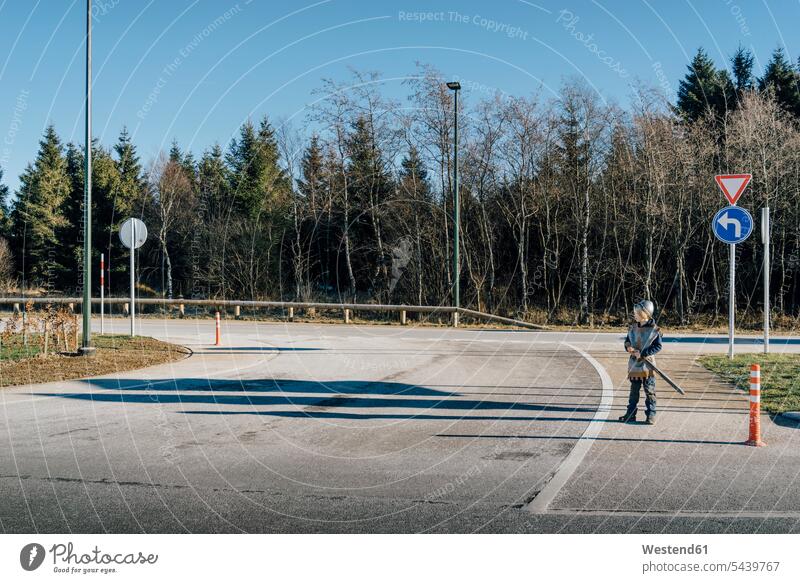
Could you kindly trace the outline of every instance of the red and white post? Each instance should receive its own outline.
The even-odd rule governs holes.
[[[216,332],[215,345],[217,346],[221,346],[221,326],[220,313],[218,310],[215,315]]]
[[[750,394],[749,399],[750,403],[749,428],[749,438],[745,445],[760,447],[766,445],[761,439],[760,424],[760,399],[761,389],[760,368],[760,364],[752,364],[750,375]]]
[[[100,333],[103,334],[104,332],[104,298],[105,276],[105,267],[104,254],[101,253],[100,262]]]

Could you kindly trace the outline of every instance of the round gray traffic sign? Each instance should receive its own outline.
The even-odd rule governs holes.
[[[119,231],[119,236],[120,240],[125,247],[131,249],[136,249],[142,246],[146,240],[148,233],[145,224],[140,220],[136,218],[129,218],[121,224]]]

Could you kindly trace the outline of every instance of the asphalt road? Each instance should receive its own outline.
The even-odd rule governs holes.
[[[213,346],[213,322],[143,320],[142,333],[191,347],[195,354],[182,362],[101,378],[0,390],[0,532],[633,532],[800,531],[797,429],[765,421],[768,449],[745,448],[733,434],[746,424],[744,397],[692,366],[693,354],[727,349],[719,340],[691,336],[668,342],[663,363],[691,388],[686,400],[665,398],[657,427],[622,425],[613,421],[623,410],[626,393],[620,335],[380,326],[224,323],[222,348]],[[800,342],[777,340],[775,350],[798,350]],[[756,341],[745,341],[740,349],[761,350]],[[128,323],[118,320],[107,325],[126,332]]]

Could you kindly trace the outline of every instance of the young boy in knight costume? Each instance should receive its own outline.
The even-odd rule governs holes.
[[[646,408],[646,423],[652,426],[655,422],[656,406],[655,377],[653,371],[647,367],[643,359],[653,356],[661,350],[661,332],[653,319],[655,307],[651,301],[643,300],[635,305],[633,310],[635,322],[631,325],[624,343],[625,348],[630,355],[628,366],[628,377],[631,383],[630,387],[629,400],[626,413],[618,419],[623,422],[635,422],[640,395],[640,390],[644,387]]]

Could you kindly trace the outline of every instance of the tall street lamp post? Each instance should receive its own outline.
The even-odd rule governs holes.
[[[453,314],[453,323],[454,327],[458,326],[460,302],[460,267],[459,254],[460,208],[458,178],[458,98],[461,87],[460,82],[446,82],[447,87],[454,92],[454,135],[453,184],[454,224],[453,259],[453,275],[454,279],[453,290],[453,300],[455,310]]]
[[[86,5],[86,73],[85,96],[85,138],[84,211],[83,215],[84,225],[83,276],[83,296],[82,309],[83,331],[80,352],[85,355],[93,353],[94,349],[91,345],[91,286],[92,282],[91,273],[91,224],[92,214],[91,210],[92,198],[91,193],[92,187],[91,100],[92,79],[91,64],[91,55],[92,51],[91,38],[92,12],[92,0],[87,0]]]

